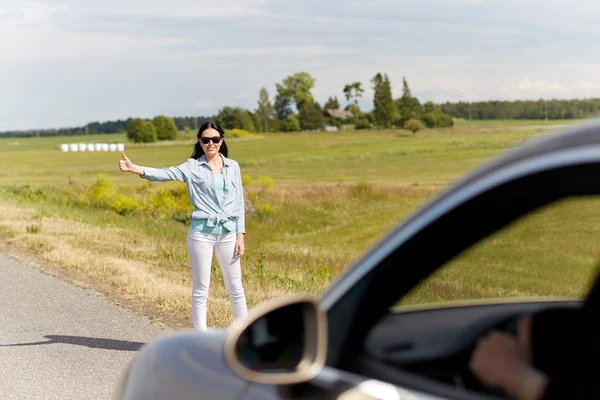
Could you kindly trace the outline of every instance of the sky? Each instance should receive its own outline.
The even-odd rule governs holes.
[[[24,1],[0,0],[0,131],[81,126],[93,121],[106,121],[134,117],[215,115],[223,106],[240,106],[255,111],[260,87],[265,87],[274,99],[276,83],[297,72],[309,72],[315,79],[314,98],[322,104],[331,96],[337,96],[344,107],[343,85],[358,80],[366,90],[359,104],[363,110],[372,110],[371,78],[378,72],[389,74],[394,97],[401,96],[403,76],[407,79],[413,94],[423,102],[600,97],[600,51],[600,2],[593,0],[319,0],[70,0]]]

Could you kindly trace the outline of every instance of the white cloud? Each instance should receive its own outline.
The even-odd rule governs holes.
[[[272,57],[276,56],[281,57],[313,57],[339,55],[349,55],[357,53],[355,49],[338,47],[313,45],[300,46],[293,45],[289,46],[258,47],[236,48],[230,48],[206,50],[192,53],[197,57],[214,56],[237,57]]]
[[[25,1],[23,2],[16,2],[2,11],[0,11],[0,15],[3,14],[10,17],[13,24],[20,25],[25,25],[38,24],[44,22],[58,12],[65,9],[65,4],[63,3],[50,4],[46,2],[34,1]]]
[[[589,81],[579,81],[568,83],[562,83],[557,81],[537,80],[525,77],[510,87],[516,90],[519,97],[534,98],[564,98],[587,97],[597,97],[600,92],[600,83]]]
[[[516,88],[517,90],[525,92],[530,92],[542,94],[555,93],[564,93],[568,91],[568,88],[557,82],[550,82],[543,80],[533,80],[527,77],[523,78],[517,83]]]
[[[0,60],[7,61],[40,60],[51,59],[74,60],[83,59],[92,61],[99,60],[112,59],[116,61],[160,59],[163,55],[162,50],[171,46],[186,44],[188,40],[184,38],[147,38],[107,33],[73,33],[54,28],[46,28],[19,26],[12,23],[0,25],[0,36],[18,38],[18,40],[10,40],[0,41]]]
[[[180,0],[175,3],[158,0],[115,0],[107,2],[103,2],[86,9],[86,13],[125,16],[148,17],[177,18],[181,19],[204,18],[227,18],[266,15],[266,0]]]
[[[366,90],[360,104],[366,109],[372,108],[371,77],[378,72],[387,73],[392,81],[394,97],[401,95],[402,77],[406,76],[413,92],[422,101],[437,101],[600,96],[597,74],[600,58],[595,52],[600,33],[596,19],[600,11],[600,2],[585,0],[570,3],[557,0],[402,0],[355,1],[339,0],[293,2],[260,0],[43,0],[23,2],[0,0],[0,37],[11,40],[0,40],[0,86],[14,95],[0,99],[0,118],[3,130],[35,123],[38,127],[72,125],[85,121],[169,113],[173,115],[210,114],[227,105],[254,108],[260,87],[265,85],[273,97],[275,84],[293,72],[306,71],[316,78],[315,97],[320,103],[335,95],[344,102],[342,88],[348,82],[361,81]]]

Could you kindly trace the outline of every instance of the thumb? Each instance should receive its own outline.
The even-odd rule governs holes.
[[[530,339],[532,328],[532,320],[531,316],[524,316],[519,319],[517,329],[517,336],[521,339],[527,340]]]
[[[128,161],[130,162],[129,158],[123,153],[125,152],[121,152],[121,154],[124,160]]]

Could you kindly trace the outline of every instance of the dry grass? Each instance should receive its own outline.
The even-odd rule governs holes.
[[[114,227],[103,228],[62,218],[40,215],[36,210],[21,207],[1,201],[3,211],[0,215],[0,237],[5,239],[4,250],[12,250],[33,258],[42,270],[81,286],[94,288],[106,294],[115,301],[163,322],[175,328],[190,328],[191,278],[187,264],[167,265],[155,257],[171,246],[176,249],[182,243],[158,243],[151,238],[137,232]],[[209,299],[208,326],[224,326],[231,322],[230,303],[219,275],[214,270]],[[273,285],[267,289],[255,279],[246,279],[245,285],[250,306],[269,298],[283,294],[285,289]],[[36,233],[28,233],[26,227],[34,223],[42,228]]]
[[[377,197],[387,197],[391,196],[399,198],[412,199],[422,199],[430,196],[441,187],[399,186],[375,186],[364,183],[356,184],[342,184],[320,185],[298,185],[277,187],[269,190],[269,198],[279,202],[307,203],[324,202],[331,203],[335,202],[340,204],[347,202],[349,198],[360,198],[361,195],[365,194]]]

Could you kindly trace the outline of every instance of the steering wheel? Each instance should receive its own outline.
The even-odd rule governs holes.
[[[498,330],[512,335],[515,336],[517,335],[518,324],[520,317],[521,316],[510,316],[512,317],[507,318],[504,322],[499,325]]]

